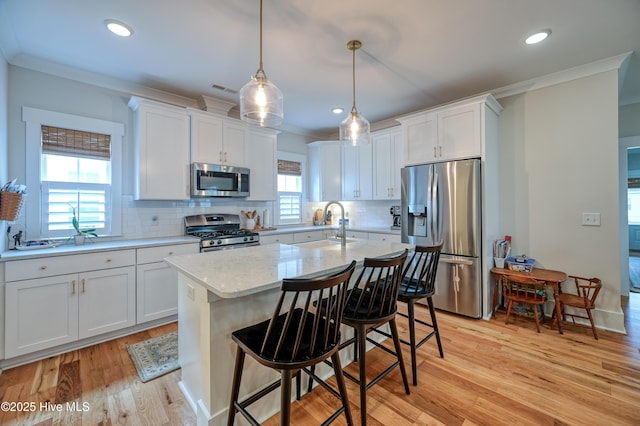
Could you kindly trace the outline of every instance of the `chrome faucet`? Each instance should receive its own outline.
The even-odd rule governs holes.
[[[345,220],[345,213],[343,205],[340,202],[336,201],[331,201],[326,204],[326,205],[324,209],[323,216],[323,218],[326,218],[327,214],[328,208],[331,204],[335,204],[339,206],[341,210],[341,245],[342,247],[346,247],[346,243]]]

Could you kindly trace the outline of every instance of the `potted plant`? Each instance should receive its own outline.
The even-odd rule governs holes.
[[[81,229],[78,219],[76,215],[76,207],[71,206],[73,216],[72,220],[72,224],[76,232],[76,235],[74,235],[74,241],[76,245],[80,245],[84,244],[86,236],[89,235],[96,237],[98,237],[95,231],[95,228],[91,228]]]

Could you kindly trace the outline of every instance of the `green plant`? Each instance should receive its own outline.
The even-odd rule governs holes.
[[[76,215],[76,208],[72,206],[70,206],[72,210],[73,217],[72,220],[72,224],[74,228],[76,231],[77,235],[90,235],[96,237],[98,237],[97,233],[95,232],[95,228],[92,228],[80,229],[80,225]]]

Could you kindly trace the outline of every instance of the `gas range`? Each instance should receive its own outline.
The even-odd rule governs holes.
[[[200,251],[202,252],[259,245],[259,234],[248,230],[240,229],[240,216],[233,214],[203,214],[199,215],[186,216],[184,220],[185,224],[185,234],[200,238]]]

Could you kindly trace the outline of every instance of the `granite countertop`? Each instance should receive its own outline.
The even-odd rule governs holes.
[[[63,255],[115,250],[140,248],[166,245],[179,244],[198,243],[199,239],[194,237],[184,236],[156,238],[129,240],[111,241],[100,241],[99,238],[81,245],[67,244],[62,243],[61,245],[53,247],[25,250],[11,250],[0,253],[0,262],[5,261],[21,259],[38,258]]]
[[[412,249],[413,245],[380,241],[350,239],[345,248],[341,247],[339,241],[324,240],[295,245],[277,244],[248,247],[236,250],[226,250],[187,255],[172,256],[164,260],[171,266],[192,279],[220,298],[236,298],[279,287],[282,279],[315,275],[347,266],[353,260],[360,262],[366,257],[378,257],[400,252],[406,248]]]

